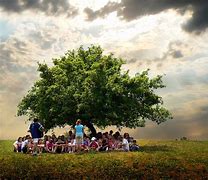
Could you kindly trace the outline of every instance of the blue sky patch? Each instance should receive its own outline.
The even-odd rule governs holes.
[[[14,33],[15,29],[15,27],[8,22],[4,20],[0,20],[0,40],[1,42],[6,40],[6,38],[7,40],[9,36]]]

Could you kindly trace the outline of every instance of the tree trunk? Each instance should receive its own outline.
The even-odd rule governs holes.
[[[85,121],[84,124],[85,125],[90,129],[91,133],[91,137],[96,137],[97,132],[96,134],[96,128],[95,130],[93,123],[92,125],[91,121]]]

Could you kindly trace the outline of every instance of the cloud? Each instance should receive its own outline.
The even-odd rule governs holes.
[[[208,7],[208,1],[204,0],[174,0],[176,1],[168,0],[129,0],[123,0],[119,3],[114,3],[110,2],[103,7],[98,10],[94,11],[93,10],[89,8],[85,8],[84,12],[87,14],[87,20],[91,21],[99,17],[103,18],[110,13],[114,12],[115,11],[117,12],[117,16],[124,20],[129,21],[131,21],[146,15],[154,15],[159,13],[165,11],[172,9],[176,10],[178,13],[183,14],[188,11],[192,11],[192,17],[182,26],[185,31],[189,32],[193,32],[198,34],[204,31],[205,31],[208,26],[208,13],[207,15]]]
[[[85,8],[84,11],[87,15],[87,19],[88,21],[92,21],[96,19],[97,17],[98,16],[103,18],[107,15],[105,14],[108,14],[114,11],[119,8],[121,8],[121,5],[119,3],[113,2],[109,2],[109,3],[99,10],[95,11],[93,11],[93,10],[89,8]]]
[[[131,50],[125,51],[123,51],[122,56],[122,57],[126,57],[127,61],[127,63],[130,67],[132,66],[142,69],[142,68],[145,69],[149,68],[154,71],[159,70],[161,72],[160,73],[168,66],[176,65],[177,64],[181,61],[183,61],[184,56],[183,51],[186,51],[186,44],[183,43],[179,41],[172,41],[174,42],[170,42],[167,46],[167,50],[165,52],[161,52],[160,53],[161,49],[157,49],[156,47],[147,49],[140,49],[129,51]],[[155,65],[157,69],[155,70],[154,67]],[[167,65],[164,67],[162,66]]]
[[[16,13],[20,13],[25,11],[28,10],[35,12],[42,12],[49,16],[55,16],[63,14],[65,14],[69,17],[70,16],[74,16],[78,14],[78,10],[76,8],[69,4],[70,3],[66,0],[42,0],[27,0],[21,1],[5,0],[1,0],[0,3],[0,8],[4,11],[10,13],[14,12]]]
[[[29,63],[28,61],[29,59],[27,55],[27,48],[30,46],[25,42],[14,38],[7,41],[4,43],[0,44],[0,60],[1,58],[0,65],[0,85],[1,83],[0,94],[5,93],[10,96],[12,95],[15,100],[17,95],[19,95],[23,93],[31,84],[31,80],[34,80],[36,77],[36,66],[35,68],[36,63]],[[6,100],[7,96],[3,96],[4,100]]]
[[[11,72],[20,72],[24,69],[18,69],[17,67],[25,68],[25,63],[27,60],[23,56],[26,52],[28,47],[24,41],[19,41],[18,39],[14,38],[13,38],[4,43],[0,44],[0,60],[1,58],[0,65],[0,73],[8,71]]]
[[[163,52],[163,56],[161,58],[157,59],[154,60],[160,61],[163,60],[161,61],[168,59],[166,58],[170,57],[174,59],[182,58],[183,56],[181,49],[182,49],[182,43],[180,41],[176,41],[174,42],[170,42],[168,46],[168,50],[164,53]]]
[[[208,1],[204,0],[205,1],[197,1],[196,5],[193,5],[193,13],[192,17],[188,22],[183,25],[184,30],[186,30],[188,32],[196,32],[194,33],[199,34],[207,29],[208,25]]]
[[[7,38],[4,42],[0,42],[0,94],[5,92],[8,96],[12,95],[14,99],[19,100],[26,92],[32,85],[38,76],[37,67],[37,62],[46,62],[50,66],[52,63],[52,58],[59,57],[65,53],[70,46],[74,45],[77,40],[79,33],[68,29],[68,27],[63,27],[58,24],[54,24],[53,22],[48,23],[48,20],[43,24],[36,22],[30,22],[27,20],[18,25],[14,33]],[[6,100],[6,95],[2,99]]]
[[[103,2],[97,6],[89,1],[81,7],[74,4],[73,5],[82,9],[88,5],[93,9],[88,9],[91,14],[89,21],[84,20],[82,14],[70,19],[64,16],[68,11],[63,12],[59,11],[53,14],[53,9],[46,7],[46,13],[40,8],[31,5],[27,7],[19,1],[7,1],[10,6],[12,3],[18,5],[17,10],[4,8],[1,1],[0,6],[1,21],[4,21],[2,33],[4,38],[0,45],[0,117],[0,138],[9,139],[24,135],[27,131],[28,125],[23,122],[26,117],[15,117],[18,103],[27,92],[38,77],[37,66],[37,61],[45,62],[52,66],[52,58],[61,56],[69,49],[76,49],[81,43],[85,46],[92,44],[98,44],[103,47],[106,53],[113,52],[116,57],[121,57],[127,60],[126,68],[130,70],[131,75],[149,68],[151,77],[157,74],[167,74],[164,77],[164,83],[167,87],[158,92],[164,99],[164,106],[168,108],[174,114],[174,119],[164,123],[159,126],[150,121],[145,128],[139,128],[135,130],[125,129],[123,132],[129,131],[135,138],[178,138],[184,136],[201,139],[208,137],[206,130],[207,124],[207,101],[205,101],[208,97],[207,91],[208,77],[207,70],[208,66],[207,39],[207,34],[205,33],[198,36],[191,36],[180,28],[185,21],[183,28],[188,32],[196,32],[195,30],[187,31],[194,27],[188,26],[188,22],[194,19],[197,6],[185,5],[186,0],[178,1],[171,5],[169,0],[162,0],[155,5],[154,1],[147,0],[148,4],[145,1],[137,0],[146,6],[152,6],[139,11],[134,1],[129,0],[118,3],[108,3],[101,13],[99,9],[103,7]],[[174,5],[183,1],[184,6]],[[92,21],[98,17],[106,18],[104,19],[99,19]],[[8,12],[14,14],[6,16]],[[152,15],[160,13],[154,16],[144,16],[147,15]],[[61,129],[60,134],[66,130]],[[12,32],[6,31],[12,28]],[[131,8],[127,5],[132,3]],[[120,18],[126,20],[121,22]],[[198,4],[196,1],[191,4]],[[51,15],[46,17],[44,14]],[[54,0],[50,3],[56,3]],[[179,14],[185,13],[184,16]]]

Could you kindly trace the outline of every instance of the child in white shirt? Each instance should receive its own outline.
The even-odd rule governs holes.
[[[129,151],[129,143],[127,139],[128,135],[127,133],[124,133],[123,141],[122,142],[123,150],[125,151]]]
[[[22,137],[20,137],[17,139],[18,140],[13,143],[14,148],[14,152],[21,152],[22,141]]]

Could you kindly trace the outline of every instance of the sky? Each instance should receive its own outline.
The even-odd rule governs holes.
[[[208,12],[208,0],[110,0],[84,0],[80,1],[74,0],[20,0],[16,1],[10,0],[0,0],[0,139],[15,139],[26,134],[29,124],[26,117],[16,117],[18,104],[39,77],[37,70],[37,62],[44,62],[51,66],[53,58],[63,56],[69,50],[75,49],[81,46],[87,47],[93,44],[99,45],[104,49],[105,53],[113,53],[117,57],[121,57],[125,59],[127,63],[122,67],[129,70],[131,76],[146,69],[150,69],[150,78],[159,75],[163,75],[163,80],[166,87],[155,92],[163,98],[165,107],[170,110],[174,118],[159,125],[147,120],[146,127],[133,129],[123,129],[123,131],[127,131],[136,138],[145,139],[174,139],[184,137],[195,140],[208,140],[208,70]],[[69,130],[69,127],[54,130],[58,134],[62,134]]]

